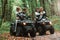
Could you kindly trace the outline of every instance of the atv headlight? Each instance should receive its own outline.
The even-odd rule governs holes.
[[[26,25],[26,23],[23,23],[23,25]]]
[[[52,22],[48,22],[50,23],[51,26],[52,24]]]

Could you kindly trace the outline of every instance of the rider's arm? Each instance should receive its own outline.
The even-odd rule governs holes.
[[[16,14],[16,18],[18,21],[19,17],[19,16],[20,15]]]
[[[43,16],[46,17],[47,17],[45,10]]]

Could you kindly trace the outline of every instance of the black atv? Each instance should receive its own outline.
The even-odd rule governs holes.
[[[10,29],[10,33],[11,35],[20,36],[28,36],[28,34],[29,32],[31,37],[35,37],[36,35],[36,31],[34,23],[34,21],[24,18],[24,15],[20,14],[22,15],[19,14],[18,15],[20,19],[15,21],[15,23],[12,23]]]
[[[35,25],[36,24],[35,26],[37,30],[38,33],[39,31],[39,35],[45,35],[47,33],[45,32],[49,30],[51,34],[54,34],[54,27],[52,26],[52,22],[46,18],[42,18],[40,21],[36,21]]]
[[[22,20],[24,21],[19,20],[18,19],[17,24],[14,25],[13,23],[10,29],[10,33],[11,35],[22,36],[28,36],[28,34],[29,32],[31,37],[35,37],[36,35],[36,30],[34,25],[34,21],[28,20]],[[15,28],[15,26],[16,26],[16,27]]]

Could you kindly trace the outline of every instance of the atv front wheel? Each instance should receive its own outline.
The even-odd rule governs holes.
[[[24,37],[28,37],[28,32],[24,32],[23,35]]]
[[[50,29],[50,34],[54,34],[54,28],[52,26]]]
[[[30,30],[30,35],[31,37],[35,37],[36,36],[36,32],[35,28],[32,28],[31,32]]]
[[[23,31],[21,27],[17,27],[16,30],[16,36],[18,37],[19,36],[23,36],[23,32],[22,34]]]
[[[11,25],[10,30],[10,34],[11,36],[15,36],[16,34],[16,32],[14,32],[14,29]]]

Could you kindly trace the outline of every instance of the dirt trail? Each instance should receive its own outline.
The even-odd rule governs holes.
[[[33,38],[22,37],[18,37],[10,36],[10,34],[8,33],[4,33],[6,34],[0,35],[0,36],[5,37],[6,40],[60,40],[60,32],[55,32],[54,34],[50,35],[38,36],[37,36]]]

